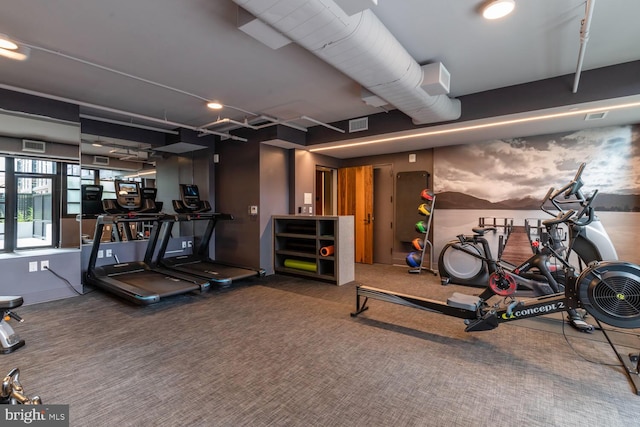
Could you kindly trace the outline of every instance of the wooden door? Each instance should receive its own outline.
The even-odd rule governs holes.
[[[338,215],[354,215],[355,249],[355,262],[373,264],[373,167],[369,165],[356,167],[342,168],[338,170]]]

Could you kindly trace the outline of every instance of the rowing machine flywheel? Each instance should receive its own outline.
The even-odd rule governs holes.
[[[502,296],[507,296],[511,295],[515,292],[517,288],[517,284],[515,280],[509,273],[505,272],[495,272],[490,275],[489,280],[489,286],[493,292],[497,295]]]
[[[582,272],[577,281],[577,289],[581,304],[594,318],[615,327],[626,328],[640,328],[640,267],[631,263],[610,261],[606,262],[594,263]]]

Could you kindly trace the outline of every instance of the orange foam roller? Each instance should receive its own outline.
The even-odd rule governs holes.
[[[320,255],[323,256],[329,256],[334,254],[334,245],[330,245],[330,246],[321,247],[320,250]]]

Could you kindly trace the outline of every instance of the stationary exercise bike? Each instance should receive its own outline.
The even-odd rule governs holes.
[[[0,310],[4,311],[0,322],[0,353],[7,354],[12,352],[25,345],[25,341],[20,339],[8,322],[11,318],[21,323],[23,320],[19,315],[10,310],[23,304],[23,298],[19,296],[2,296],[0,299]],[[14,367],[4,378],[0,390],[0,404],[17,404],[38,405],[43,403],[37,395],[31,398],[26,395],[19,379],[20,370]]]
[[[9,310],[21,306],[23,303],[23,298],[19,296],[0,296],[0,310],[2,310],[2,319],[0,319],[0,354],[7,354],[12,352],[25,345],[25,341],[19,338],[19,337],[8,323],[11,318],[19,322],[23,322],[23,319],[11,310]]]
[[[549,247],[567,261],[571,255],[577,256],[580,267],[591,262],[605,260],[614,261],[618,259],[614,246],[592,207],[597,191],[587,198],[582,191],[583,182],[581,176],[586,164],[582,163],[573,180],[559,190],[549,189],[540,206],[541,210],[554,218],[543,221],[546,231]],[[442,284],[457,284],[484,287],[498,269],[502,269],[511,272],[519,289],[532,291],[535,296],[540,296],[563,290],[552,287],[547,273],[557,271],[562,272],[562,268],[557,269],[553,259],[539,257],[536,247],[540,242],[534,242],[532,257],[517,266],[500,259],[493,259],[488,241],[484,236],[487,232],[496,231],[495,227],[473,228],[474,235],[460,235],[454,240],[448,242],[440,253],[438,266]],[[558,227],[563,224],[568,231],[569,241],[568,248],[563,245],[563,231]],[[577,208],[578,212],[562,208],[569,204]],[[556,273],[552,275],[563,285],[564,279]],[[556,208],[555,212],[550,211],[548,207],[549,202]]]
[[[0,404],[9,404],[14,405],[18,404],[33,405],[42,405],[41,397],[35,396],[31,398],[26,395],[22,386],[19,380],[20,371],[18,368],[14,368],[4,377],[0,391]]]

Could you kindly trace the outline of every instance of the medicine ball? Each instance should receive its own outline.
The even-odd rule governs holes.
[[[412,247],[418,251],[423,251],[424,247],[424,241],[420,238],[416,238],[412,240]]]
[[[426,203],[422,203],[418,208],[418,213],[422,215],[427,216],[431,214],[431,213],[427,204]]]
[[[418,221],[415,225],[415,229],[420,233],[426,233],[428,229],[428,224],[424,221]]]
[[[433,201],[434,195],[429,189],[423,189],[421,192],[421,198],[426,201]]]
[[[408,266],[415,268],[416,267],[420,267],[422,254],[419,252],[415,252],[415,251],[409,253],[406,258],[406,262]]]

